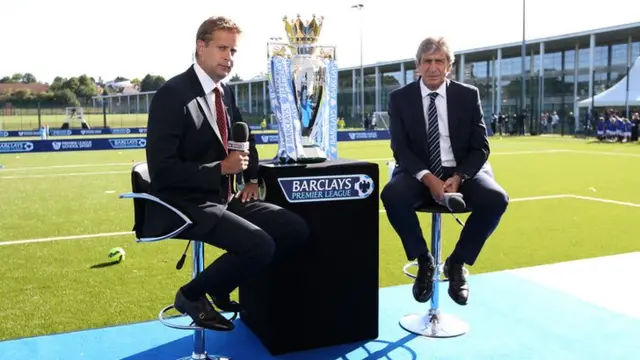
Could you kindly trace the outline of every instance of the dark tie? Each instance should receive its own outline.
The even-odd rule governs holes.
[[[222,99],[222,96],[219,88],[216,86],[213,90],[216,113],[216,119],[217,125],[219,130],[222,143],[226,152],[228,151],[228,136],[226,116]],[[228,176],[229,181],[227,185],[228,191],[228,199],[231,198],[232,191],[231,180],[231,176]]]
[[[430,100],[428,108],[428,141],[430,165],[430,172],[435,176],[439,178],[442,176],[442,170],[440,146],[440,139],[438,119],[438,115],[436,105],[437,92],[433,92],[429,94]]]

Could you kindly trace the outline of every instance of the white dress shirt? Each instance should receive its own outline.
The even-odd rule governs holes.
[[[215,127],[213,132],[219,133],[219,129],[217,125],[217,115],[215,103],[215,93],[212,91],[216,88],[218,88],[220,92],[220,96],[223,97],[224,95],[224,91],[222,87],[219,83],[214,82],[204,71],[196,61],[194,64],[194,69],[202,86],[206,96],[207,101],[214,119],[211,125]],[[224,101],[223,104],[223,111],[225,111],[224,108]]]
[[[452,148],[449,134],[446,89],[449,83],[448,79],[435,91],[439,94],[436,98],[436,108],[438,116],[439,134],[442,167],[455,167],[456,163]],[[422,80],[419,80],[423,104],[425,125],[427,128],[427,135],[428,133],[428,109],[431,101],[429,94],[434,91],[428,89]],[[418,180],[421,180],[424,175],[431,172],[426,169],[419,172],[415,175]]]

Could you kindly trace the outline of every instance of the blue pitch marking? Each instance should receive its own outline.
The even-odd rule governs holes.
[[[275,357],[270,356],[255,337],[239,322],[235,331],[228,333],[207,332],[207,348],[209,352],[231,356],[234,360],[293,359],[315,360],[412,359],[475,359],[490,360],[543,359],[547,360],[596,359],[637,359],[640,348],[640,320],[612,312],[507,272],[471,276],[470,280],[471,292],[470,304],[465,307],[456,306],[448,297],[444,283],[441,303],[444,310],[461,317],[470,323],[471,329],[469,333],[460,337],[448,339],[425,339],[408,334],[398,326],[399,318],[409,312],[426,309],[425,305],[414,303],[409,285],[381,289],[381,314],[380,335],[377,340],[363,344],[353,344]],[[191,354],[192,332],[170,329],[155,321],[136,324],[0,342],[0,359],[36,358],[41,359],[125,359],[129,360],[150,359],[173,359]],[[346,316],[344,321],[357,321]]]

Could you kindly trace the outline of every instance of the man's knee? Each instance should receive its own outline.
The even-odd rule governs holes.
[[[509,198],[506,192],[501,188],[499,187],[495,189],[491,189],[486,196],[488,205],[494,213],[503,214],[506,210],[508,206],[509,202]]]
[[[298,215],[290,211],[287,211],[287,216],[286,225],[281,229],[279,229],[278,240],[278,246],[283,245],[287,249],[297,247],[308,241],[310,237],[310,230],[306,221]]]
[[[253,231],[251,236],[244,240],[250,242],[247,248],[247,252],[246,256],[253,260],[258,265],[264,265],[269,263],[272,261],[276,248],[275,243],[271,236],[261,229],[257,229]]]
[[[390,181],[385,186],[381,191],[380,198],[385,208],[403,201],[404,194],[399,187],[398,183]]]

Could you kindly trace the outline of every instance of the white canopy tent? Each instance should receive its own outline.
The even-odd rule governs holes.
[[[603,92],[594,96],[593,99],[593,105],[596,107],[623,107],[626,105],[627,91],[627,78],[626,76],[610,88]],[[629,72],[629,80],[628,103],[629,107],[635,107],[640,106],[640,56],[633,62]],[[577,103],[579,107],[590,107],[592,103],[592,98],[590,97]]]

